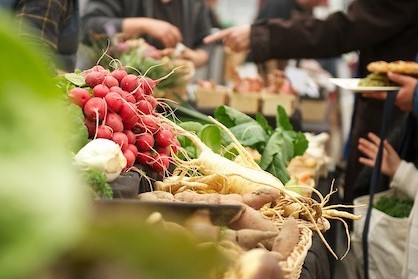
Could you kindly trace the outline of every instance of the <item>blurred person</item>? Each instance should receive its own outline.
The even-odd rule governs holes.
[[[257,16],[255,21],[276,18],[278,18],[287,20],[292,18],[298,16],[305,14],[312,15],[313,8],[321,4],[321,0],[265,0],[263,4],[261,5]]]
[[[79,15],[78,0],[1,0],[0,5],[12,11],[18,19],[18,28],[22,35],[29,39],[30,43],[40,44],[51,51],[46,54],[50,56],[46,59],[52,63],[59,70],[69,72],[74,71],[76,60],[76,55],[78,47],[79,27]],[[24,22],[27,22],[32,29],[29,33],[24,27]]]
[[[212,27],[213,28],[221,29],[223,28],[221,22],[218,15],[216,11],[216,6],[218,2],[217,0],[206,0],[206,3],[208,7],[209,11],[209,16]]]
[[[418,164],[418,129],[418,80],[414,77],[392,73],[388,73],[389,79],[396,82],[402,86],[396,97],[395,105],[404,111],[409,112],[406,118],[400,124],[398,128],[394,130],[384,142],[381,171],[390,181],[390,187],[398,190],[414,201],[414,205],[409,217],[409,234],[405,245],[406,251],[406,256],[402,268],[402,278],[417,278],[418,274],[418,267],[416,263],[418,260],[418,240],[417,236],[418,232]],[[360,138],[358,142],[358,149],[363,155],[359,158],[359,162],[367,167],[361,173],[354,190],[358,191],[358,195],[368,194],[368,186],[370,182],[372,170],[375,165],[377,154],[381,139],[373,133],[369,133],[367,138]],[[382,92],[380,93],[373,93],[384,100],[386,94],[391,94]],[[382,188],[375,192],[387,190]]]
[[[110,25],[118,33],[123,33],[124,37],[129,38],[143,37],[151,44],[158,48],[175,48],[180,42],[187,47],[181,52],[180,58],[186,59],[192,61],[197,68],[204,65],[208,62],[209,54],[209,48],[203,44],[203,38],[210,33],[211,26],[209,16],[208,8],[203,0],[148,0],[144,1],[128,0],[89,0],[86,5],[86,10],[82,18],[83,29],[82,34],[83,42],[89,44],[91,34],[106,34],[106,30]]]
[[[387,61],[402,60],[414,60],[418,46],[418,0],[354,0],[349,7],[347,13],[341,12],[333,13],[323,20],[308,16],[299,17],[287,21],[279,19],[273,19],[257,22],[251,25],[236,26],[228,29],[222,30],[205,38],[205,42],[209,44],[219,40],[236,51],[250,51],[254,61],[262,62],[272,58],[282,59],[301,58],[323,58],[336,56],[351,51],[359,51],[357,77],[364,77],[368,74],[367,65],[371,62],[381,60]],[[357,143],[360,137],[365,137],[368,132],[378,133],[383,111],[383,101],[365,97],[360,94],[356,94],[348,144]],[[344,186],[344,202],[352,203],[354,196],[352,188],[362,168],[358,160],[360,154],[357,148],[349,146],[349,151]],[[392,127],[402,114],[399,109],[395,109],[391,122]]]
[[[305,16],[312,16],[315,7],[322,5],[323,0],[265,0],[260,7],[255,22],[262,20],[266,20],[275,18],[278,19],[289,20],[296,17]],[[275,69],[284,70],[287,65],[288,60],[272,59],[260,64],[259,62],[259,71],[268,73]],[[336,58],[330,58],[328,59],[317,59],[317,62],[326,70],[331,73],[332,76],[336,76]]]
[[[408,161],[412,161],[418,168],[418,140],[415,140],[415,131],[418,131],[418,121],[415,120],[418,116],[418,80],[415,78],[410,76],[393,73],[388,73],[388,77],[393,81],[400,84],[401,88],[398,92],[395,102],[395,106],[401,110],[409,113],[402,118],[397,127],[393,129],[388,137],[389,143],[398,150],[402,150],[401,155]],[[361,171],[357,180],[353,188],[354,196],[361,196],[369,193],[369,186],[372,169],[366,168]],[[369,94],[369,97],[376,98],[384,100],[387,94],[392,94],[385,92],[374,92]],[[379,184],[377,191],[378,192],[388,189],[388,184]]]

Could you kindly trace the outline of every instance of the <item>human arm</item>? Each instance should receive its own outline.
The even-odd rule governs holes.
[[[133,38],[143,36],[145,35],[150,37],[161,42],[166,48],[173,48],[182,40],[182,36],[179,29],[175,26],[165,21],[160,20],[151,18],[141,17],[135,17],[131,18],[126,18],[122,20],[122,26],[121,30],[124,35],[129,38]]]
[[[347,52],[377,45],[395,36],[410,24],[414,15],[417,5],[415,1],[409,0],[358,0],[353,2],[348,13],[338,12],[332,14],[324,20],[320,20],[313,17],[301,17],[286,21],[275,19],[258,22],[252,25],[249,34],[250,45],[244,45],[247,51],[251,49],[254,61],[261,62],[271,58],[287,59],[292,58],[308,58],[331,57]],[[238,44],[239,40],[232,41],[231,37],[239,38],[236,28],[234,31],[223,30],[222,36],[215,37],[219,40],[229,41],[229,45]],[[241,47],[236,47],[237,50],[246,50]]]
[[[417,183],[418,179],[418,171],[412,162],[410,163],[400,159],[400,157],[389,142],[385,140],[384,142],[384,146],[381,169],[382,173],[389,176],[391,180],[391,187],[395,188],[406,194],[409,198],[414,199],[418,191]],[[363,165],[373,168],[375,164],[379,145],[380,143],[380,138],[372,133],[368,134],[369,139],[360,138],[358,148],[366,157],[360,157],[359,160]]]
[[[204,65],[208,62],[209,57],[208,52],[204,49],[195,49],[195,50],[188,48],[187,48],[180,54],[179,58],[191,61],[194,65],[196,68],[200,67]]]
[[[218,41],[222,41],[224,45],[230,48],[234,51],[238,52],[245,51],[249,51],[251,46],[250,36],[251,30],[251,25],[241,25],[232,27],[219,31],[204,38],[204,42],[207,44],[211,44]]]
[[[161,42],[166,47],[175,47],[182,39],[179,29],[173,25],[167,22],[147,17],[147,13],[143,5],[143,1],[129,1],[123,0],[119,1],[105,0],[90,0],[87,4],[85,13],[82,18],[83,30],[82,38],[84,43],[90,43],[90,39],[91,34],[107,34],[108,30],[105,30],[109,27],[113,28],[112,32],[119,33],[123,33],[127,37],[149,36]]]
[[[409,199],[414,199],[417,197],[418,189],[417,180],[418,182],[418,171],[414,164],[410,162],[402,161],[401,162],[391,182],[391,187],[398,189],[407,195]]]

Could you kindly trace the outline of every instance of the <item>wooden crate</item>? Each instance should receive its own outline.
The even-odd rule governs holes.
[[[318,100],[314,99],[302,99],[300,102],[300,107],[302,114],[303,120],[309,122],[322,122],[326,121],[328,113],[328,104],[327,100],[319,99]]]
[[[285,94],[263,93],[261,97],[261,113],[266,116],[275,116],[277,111],[277,106],[280,105],[284,108],[287,114],[288,115],[292,115],[296,106],[297,101],[297,97],[292,95]]]
[[[245,93],[241,92],[240,93],[234,92],[230,94],[229,99],[229,106],[238,110],[241,112],[249,114],[254,114],[258,112],[259,110],[260,105],[261,95],[260,93],[252,92]]]
[[[230,91],[232,91],[228,88],[223,86],[217,86],[215,90],[203,88],[198,86],[195,91],[195,93],[196,107],[202,109],[213,109],[219,106],[224,105],[227,103],[227,97]]]

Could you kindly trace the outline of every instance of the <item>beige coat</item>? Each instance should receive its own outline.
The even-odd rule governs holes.
[[[409,218],[409,226],[410,224],[409,234],[407,237],[405,262],[403,268],[403,274],[402,278],[413,279],[418,278],[418,170],[413,164],[402,161],[391,182],[391,187],[403,192],[410,198],[414,200],[414,205]]]

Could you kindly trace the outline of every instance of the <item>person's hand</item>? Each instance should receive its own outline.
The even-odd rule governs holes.
[[[380,138],[373,133],[368,133],[368,139],[361,138],[359,139],[358,148],[366,157],[360,157],[359,162],[366,166],[370,167],[374,167],[376,160],[378,149],[380,142]],[[389,177],[393,177],[401,162],[400,157],[390,144],[385,140],[384,142],[381,172]]]
[[[138,36],[147,35],[159,41],[167,48],[173,48],[182,40],[182,36],[180,30],[175,26],[165,21],[149,18],[135,17],[137,18],[125,18],[122,25],[123,31],[128,37],[133,37]]]
[[[240,25],[242,26],[237,26],[229,28],[219,31],[204,38],[204,44],[211,44],[222,40],[223,44],[228,47],[232,50],[237,52],[244,51],[248,51],[250,48],[250,35],[251,29],[250,25]]]
[[[415,88],[417,85],[417,79],[413,77],[410,76],[393,73],[388,73],[388,78],[393,81],[399,84],[400,84],[401,88],[398,92],[398,94],[395,101],[395,105],[400,109],[404,111],[411,111],[413,106],[413,97]]]
[[[209,56],[207,52],[205,50],[201,49],[194,50],[189,48],[185,48],[180,54],[178,57],[182,59],[188,60],[192,62],[194,62],[193,63],[195,67],[200,67],[206,64],[209,58]]]

